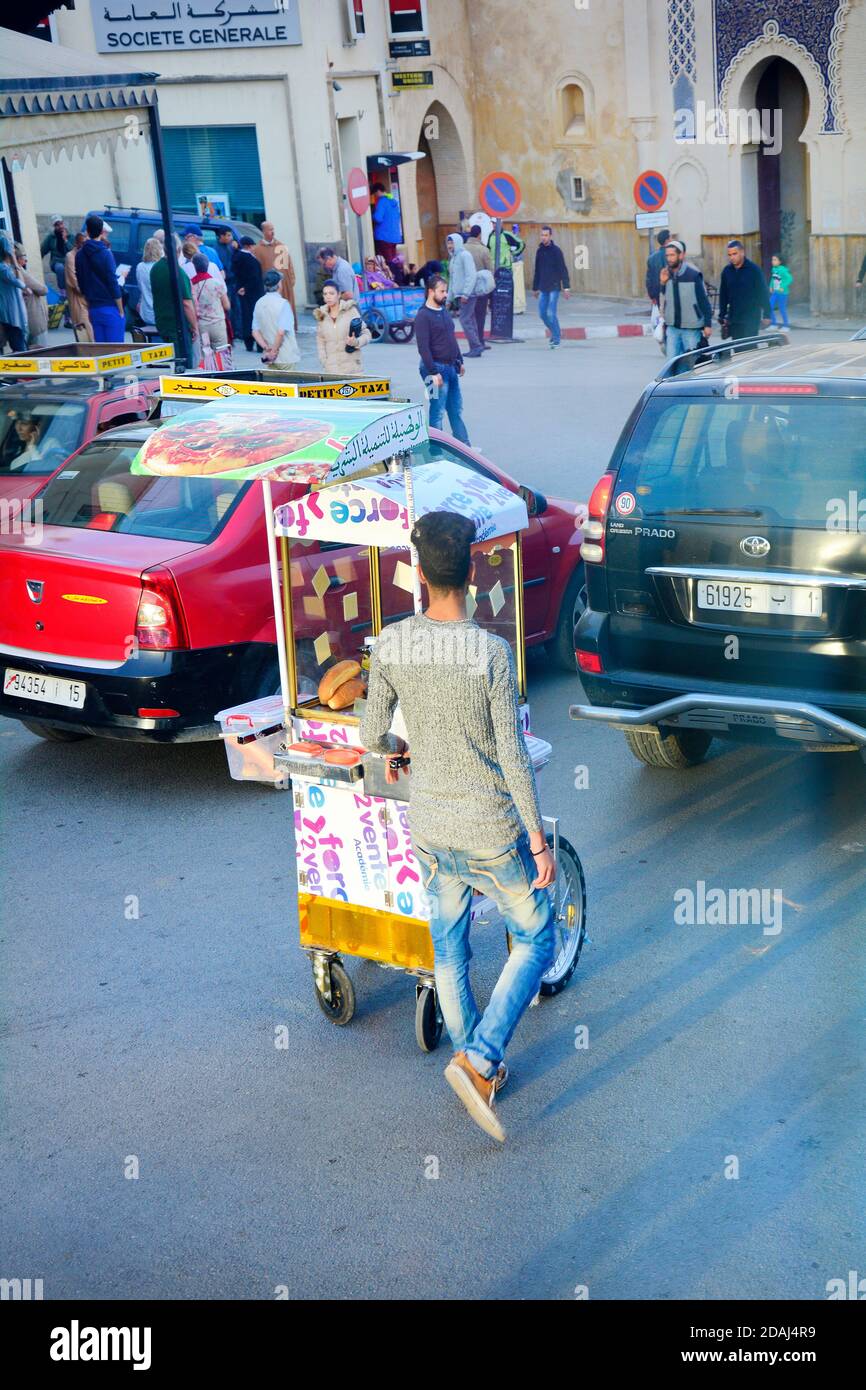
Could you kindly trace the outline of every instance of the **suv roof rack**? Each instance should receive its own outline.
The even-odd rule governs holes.
[[[668,360],[654,379],[661,381],[706,363],[708,359],[715,360],[724,357],[729,357],[748,348],[765,348],[788,345],[790,340],[781,332],[758,334],[753,337],[726,340],[712,347],[706,346],[676,356]],[[677,365],[689,362],[688,366]]]

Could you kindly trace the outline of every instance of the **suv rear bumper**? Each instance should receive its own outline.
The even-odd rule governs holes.
[[[667,729],[699,729],[712,735],[745,740],[770,735],[794,741],[813,751],[861,750],[866,756],[866,726],[808,701],[757,697],[741,694],[672,693],[668,697],[646,706],[631,709],[618,706],[572,705],[569,710],[570,718],[603,722],[624,730],[651,731],[663,726]]]

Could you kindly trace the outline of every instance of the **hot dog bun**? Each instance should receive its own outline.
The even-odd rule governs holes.
[[[352,705],[357,698],[365,696],[365,686],[363,680],[356,676],[346,681],[339,686],[333,695],[327,702],[328,708],[333,710],[342,709]]]
[[[318,698],[322,704],[329,704],[331,699],[342,684],[358,676],[361,670],[360,664],[353,660],[343,660],[330,667],[320,680],[318,690]]]

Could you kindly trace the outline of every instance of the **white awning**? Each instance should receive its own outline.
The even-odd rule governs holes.
[[[8,162],[36,161],[40,156],[50,163],[64,149],[81,153],[109,145],[121,138],[148,138],[146,111],[154,99],[157,73],[124,73],[99,58],[0,27],[0,145]]]

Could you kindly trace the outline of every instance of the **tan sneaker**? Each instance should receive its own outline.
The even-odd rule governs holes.
[[[463,1052],[458,1052],[449,1063],[445,1070],[445,1078],[463,1103],[473,1120],[492,1137],[500,1142],[505,1142],[505,1132],[494,1110],[496,1087],[496,1079],[487,1079],[475,1070]]]

